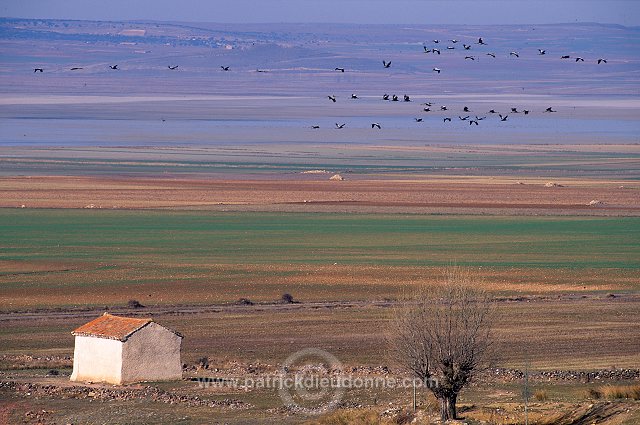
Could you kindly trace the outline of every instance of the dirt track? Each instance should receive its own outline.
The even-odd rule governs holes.
[[[117,307],[108,309],[110,313],[130,316],[178,316],[217,313],[266,312],[315,310],[320,309],[358,309],[375,307],[386,308],[394,307],[400,303],[396,300],[373,301],[369,300],[342,301],[278,303],[259,303],[244,305],[237,303],[206,305],[185,305],[151,306],[138,309],[125,307]],[[10,321],[26,322],[31,321],[92,318],[104,312],[104,308],[64,308],[11,311],[0,312],[0,323]],[[572,303],[578,300],[585,301],[601,301],[612,296],[567,294],[565,295],[496,297],[497,303],[542,303],[550,301],[554,303]],[[617,302],[634,303],[640,303],[640,294],[625,294],[615,296]]]

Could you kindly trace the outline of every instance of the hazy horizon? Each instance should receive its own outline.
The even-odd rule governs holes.
[[[546,0],[511,1],[499,0],[452,0],[448,1],[432,0],[273,0],[257,3],[250,0],[189,0],[178,3],[147,0],[140,0],[133,3],[123,0],[114,0],[107,3],[83,0],[24,0],[6,2],[0,6],[0,15],[9,18],[63,19],[84,20],[141,20],[224,23],[231,24],[255,23],[398,24],[453,25],[463,24],[478,25],[582,23],[618,24],[626,26],[640,26],[640,2],[629,0],[566,0],[562,1]]]

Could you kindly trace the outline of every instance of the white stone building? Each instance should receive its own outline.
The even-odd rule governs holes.
[[[181,335],[156,323],[151,319],[120,317],[105,313],[103,315],[75,329],[72,333],[75,337],[73,370],[70,380],[78,381],[104,382],[114,384],[124,384],[145,381],[178,380],[182,378],[182,367],[180,357],[180,351],[182,339]]]

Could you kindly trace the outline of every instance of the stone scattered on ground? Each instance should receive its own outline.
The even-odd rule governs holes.
[[[253,406],[238,399],[227,398],[220,400],[214,400],[193,395],[179,394],[150,386],[145,386],[141,388],[129,388],[125,387],[119,388],[91,387],[78,385],[64,386],[8,381],[10,382],[0,382],[0,391],[10,390],[20,396],[37,399],[42,398],[69,399],[90,399],[104,401],[116,401],[143,400],[159,402],[170,404],[182,404],[190,407],[199,406],[206,406],[214,408],[245,409]]]

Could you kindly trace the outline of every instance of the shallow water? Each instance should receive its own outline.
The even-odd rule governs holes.
[[[547,114],[511,114],[507,122],[501,122],[497,116],[489,115],[476,126],[460,120],[457,114],[451,114],[452,122],[443,123],[443,114],[413,114],[423,118],[423,122],[417,124],[412,116],[376,116],[322,117],[314,120],[304,117],[291,119],[245,118],[227,119],[169,119],[165,121],[144,119],[12,118],[0,118],[0,146],[69,146],[162,145],[167,144],[190,145],[213,145],[269,143],[321,143],[400,144],[415,145],[429,142],[448,143],[561,143],[640,143],[640,121],[625,119],[590,119]],[[383,130],[371,129],[371,122],[380,122]],[[347,124],[343,130],[335,129],[335,122]],[[320,125],[321,129],[311,129],[311,125]]]

